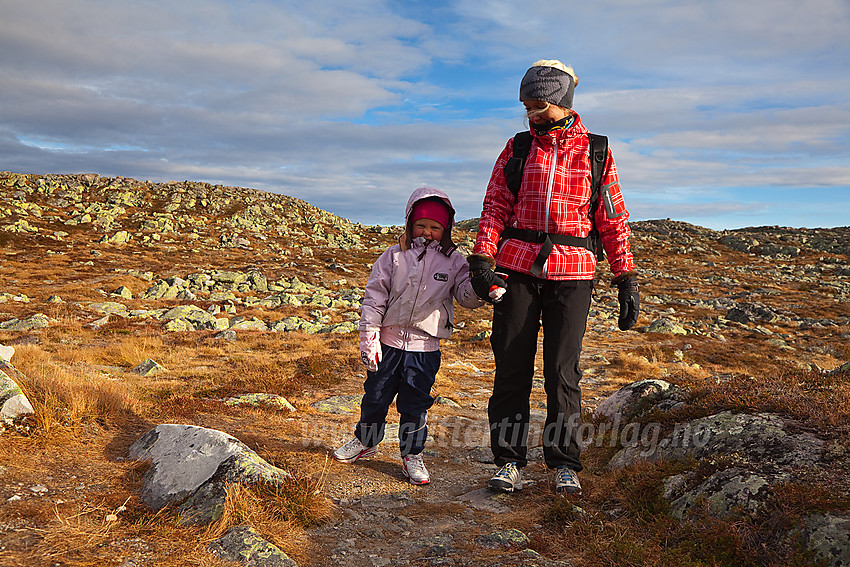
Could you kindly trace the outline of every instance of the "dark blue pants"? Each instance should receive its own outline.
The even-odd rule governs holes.
[[[527,437],[529,428],[530,400],[539,332],[542,320],[543,332],[543,364],[544,386],[547,398],[547,415],[542,438],[545,463],[551,468],[565,465],[576,471],[582,471],[578,431],[581,424],[580,355],[591,299],[593,280],[563,281],[545,280],[517,272],[499,269],[509,274],[507,291],[501,302],[495,304],[491,340],[496,366],[493,389],[488,408],[491,442],[495,463],[500,466],[513,461],[521,468],[527,464]]]
[[[376,372],[367,371],[367,378],[364,384],[365,393],[361,402],[361,417],[355,429],[355,435],[364,445],[370,447],[378,445],[383,438],[388,410],[394,398],[400,415],[399,436],[401,456],[422,453],[427,435],[427,411],[432,405],[434,400],[430,394],[441,359],[441,351],[423,352],[404,351],[382,344],[382,359]]]

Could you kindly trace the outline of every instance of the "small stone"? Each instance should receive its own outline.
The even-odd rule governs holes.
[[[132,369],[131,372],[143,376],[151,376],[165,370],[165,368],[160,365],[156,362],[149,358],[144,361],[137,366]]]

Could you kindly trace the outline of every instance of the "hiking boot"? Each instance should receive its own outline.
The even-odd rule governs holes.
[[[493,489],[502,492],[511,493],[522,489],[522,473],[520,468],[513,462],[508,462],[500,468],[492,478],[488,481],[488,485]]]
[[[420,454],[403,456],[403,463],[402,472],[412,485],[430,484],[430,477]]]
[[[581,493],[581,486],[576,472],[568,467],[560,467],[556,469],[555,478],[555,488],[556,492],[570,494],[576,494]]]
[[[373,447],[365,447],[357,437],[355,437],[349,441],[335,451],[333,455],[336,460],[346,463],[352,463],[361,458],[367,458],[373,456],[378,450],[377,446]]]

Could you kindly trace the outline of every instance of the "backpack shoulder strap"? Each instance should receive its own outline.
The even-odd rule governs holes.
[[[589,210],[592,227],[591,236],[594,239],[597,259],[601,261],[604,257],[604,252],[595,223],[595,215],[599,200],[603,175],[607,158],[608,140],[606,136],[588,133],[590,148],[590,160],[592,180],[592,190]]]
[[[591,205],[594,209],[599,196],[607,155],[608,140],[606,136],[589,133],[591,169],[592,179],[592,190]]]
[[[530,131],[524,131],[516,134],[513,139],[512,156],[505,164],[504,171],[507,186],[514,196],[517,197],[522,181],[523,173],[525,162],[528,156],[532,139]]]

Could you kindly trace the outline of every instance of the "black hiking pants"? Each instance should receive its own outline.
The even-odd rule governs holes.
[[[543,366],[544,384],[547,400],[547,415],[542,435],[545,464],[551,468],[566,466],[576,471],[582,470],[578,432],[581,422],[580,355],[591,299],[593,280],[552,281],[508,270],[498,269],[509,275],[507,290],[501,302],[495,304],[491,340],[496,366],[493,390],[488,407],[491,447],[496,465],[500,466],[513,461],[520,467],[527,465],[527,440],[529,429],[530,398],[539,331],[542,320],[543,332]]]

